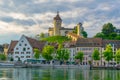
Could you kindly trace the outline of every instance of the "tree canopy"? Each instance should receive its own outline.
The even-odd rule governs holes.
[[[118,35],[115,31],[116,27],[114,27],[112,23],[106,23],[108,24],[104,24],[101,32],[97,33],[94,37],[97,37],[105,39],[109,39],[114,40],[115,39],[119,40],[120,39],[120,35]]]
[[[44,47],[42,52],[42,56],[48,61],[52,60],[53,59],[53,55],[52,55],[54,52],[54,47],[49,45],[48,45]]]
[[[103,53],[104,59],[109,62],[109,61],[113,59],[113,54],[112,47],[109,43],[109,45],[107,45],[105,51]]]
[[[77,52],[75,58],[75,59],[79,59],[81,64],[81,62],[82,62],[84,54],[82,53],[84,52]]]
[[[92,52],[92,56],[93,60],[100,60],[100,55],[99,50],[95,48],[93,54]]]
[[[120,50],[119,48],[116,52],[115,59],[117,63],[120,63]]]
[[[40,57],[40,53],[39,49],[34,49],[34,57],[37,59],[41,58]]]
[[[63,43],[67,41],[70,41],[71,39],[65,36],[52,36],[45,38],[42,40],[47,41],[51,43],[58,43],[58,48],[62,48]]]
[[[70,52],[66,49],[58,49],[56,54],[56,58],[61,61],[68,60],[69,58]]]
[[[108,24],[104,24],[102,29],[102,33],[106,35],[108,35],[114,32],[115,28],[112,24],[113,23],[106,23]]]
[[[87,38],[88,35],[86,31],[83,30],[81,33],[85,39],[86,38]],[[74,28],[73,33],[77,34],[77,27],[75,27],[75,30]]]
[[[6,57],[7,58],[5,54],[1,53],[0,54],[0,60],[4,61],[5,59],[6,61]]]

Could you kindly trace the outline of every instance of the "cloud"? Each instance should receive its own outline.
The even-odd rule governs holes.
[[[56,12],[59,11],[63,22],[62,26],[67,28],[68,27],[73,28],[77,23],[82,22],[83,24],[83,26],[87,32],[89,37],[91,37],[95,35],[97,33],[101,31],[102,27],[102,25],[108,22],[114,23],[112,24],[118,28],[119,28],[120,22],[119,14],[120,14],[119,8],[120,6],[120,1],[116,0],[115,1],[111,0],[110,0],[106,2],[105,0],[0,0],[0,35],[0,43],[6,42],[10,42],[10,40],[19,39],[20,35],[24,34],[30,36],[32,35],[33,36],[42,32],[47,32],[49,27],[53,27],[53,17],[57,16],[56,15]],[[10,37],[7,37],[8,36]]]

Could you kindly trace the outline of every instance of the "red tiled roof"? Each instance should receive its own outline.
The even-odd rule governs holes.
[[[31,37],[26,37],[26,38],[30,44],[33,48],[33,49],[36,48],[40,50],[41,52],[43,48],[44,47],[46,42],[44,41],[39,41],[35,39],[29,38]]]
[[[18,42],[19,41],[11,41],[10,46],[9,44],[8,54],[11,53],[13,53],[14,49],[14,48]]]

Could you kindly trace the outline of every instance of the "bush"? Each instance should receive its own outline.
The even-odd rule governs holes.
[[[2,60],[2,61],[6,60],[6,56],[4,54],[0,54],[0,60]]]

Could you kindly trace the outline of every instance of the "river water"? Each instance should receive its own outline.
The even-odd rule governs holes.
[[[50,69],[33,68],[0,68],[0,80],[120,80],[120,70],[97,70],[81,69],[52,69],[48,68]]]

